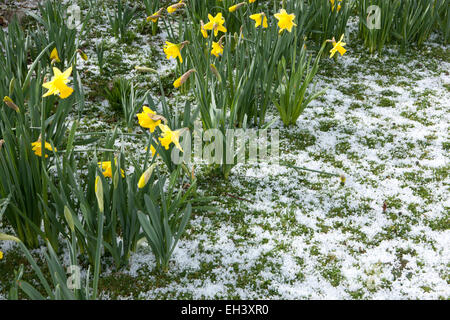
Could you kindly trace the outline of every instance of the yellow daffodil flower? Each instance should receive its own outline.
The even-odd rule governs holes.
[[[280,29],[279,33],[281,33],[285,30],[287,30],[291,32],[293,27],[298,25],[293,22],[295,18],[295,14],[288,14],[285,9],[281,9],[280,12],[274,15],[277,20],[279,20],[278,25]]]
[[[202,35],[204,38],[208,38],[208,34],[205,28],[204,27],[204,23],[201,19],[200,24],[201,22],[201,27],[200,32],[201,30]]]
[[[155,147],[154,147],[152,143],[150,146],[150,151],[153,157],[154,155],[159,156],[159,155],[156,151]],[[145,147],[145,151],[149,150],[148,149],[148,147]]]
[[[257,0],[249,0],[249,3],[253,3]]]
[[[103,175],[106,177],[112,178],[112,166],[111,161],[104,161],[102,162],[98,162],[98,166],[101,167]],[[124,171],[125,170],[121,169],[121,176],[124,177]],[[115,160],[115,164],[117,164],[117,160]]]
[[[181,43],[177,44],[174,44],[170,42],[166,41],[166,43],[163,49],[167,59],[175,58],[175,60],[178,56],[180,63],[183,63],[182,54],[181,56],[181,51],[185,45],[189,44],[189,41],[185,41]]]
[[[214,30],[214,36],[217,36],[218,32],[220,31],[226,34],[227,30],[223,25],[225,23],[225,19],[223,17],[221,12],[220,12],[214,17],[210,14],[208,14],[209,21],[208,23],[204,25],[204,29],[207,30]]]
[[[176,44],[166,41],[166,44],[163,49],[167,59],[175,58],[175,60],[178,56],[180,63],[184,62],[181,55],[180,46]]]
[[[344,48],[342,47],[346,45],[346,43],[342,42],[343,38],[344,38],[344,34],[343,33],[339,41],[338,40],[337,44],[334,38],[330,41],[332,42],[334,47],[330,50],[330,58],[331,58],[336,54],[334,53],[338,52],[343,56],[347,50]]]
[[[223,54],[223,46],[219,43],[221,42],[215,42],[213,41],[212,45],[212,49],[211,54],[217,57],[218,57]]]
[[[330,2],[332,6],[331,10],[334,11],[335,7],[335,0],[330,0]],[[337,11],[339,12],[341,8],[341,4],[338,4]],[[340,2],[343,0],[337,0]]]
[[[32,143],[32,149],[37,156],[42,157],[42,143],[40,139],[36,140],[38,141]],[[52,147],[51,147],[50,143],[46,142],[44,144],[46,150],[53,151]],[[48,158],[48,154],[46,152],[45,157],[46,158]],[[56,152],[57,150],[55,147],[54,151]]]
[[[4,259],[3,258],[3,253],[4,252],[0,251],[0,260]]]
[[[179,142],[180,132],[181,134],[182,129],[174,131],[171,130],[167,125],[161,124],[159,126],[162,132],[162,137],[157,138],[160,140],[162,146],[167,150],[168,150],[171,143],[174,143],[177,148],[181,151],[183,152],[183,150]]]
[[[56,62],[61,62],[61,61],[58,54],[57,48],[55,47],[52,51],[50,55],[50,59],[52,63],[52,64]]]
[[[259,14],[254,14],[249,16],[250,18],[251,19],[255,21],[255,28],[256,28],[262,25],[264,29],[268,27],[267,18],[264,13],[257,13]]]
[[[148,107],[147,106],[143,106],[143,112],[137,114],[140,126],[144,128],[148,128],[149,129],[151,133],[153,133],[155,129],[161,122],[161,120],[155,118],[156,114],[155,112]]]
[[[62,99],[69,97],[73,93],[73,89],[67,86],[67,83],[71,80],[67,79],[70,77],[72,71],[72,67],[69,67],[63,74],[57,67],[53,67],[54,76],[53,76],[51,81],[47,82],[42,85],[45,89],[49,90],[42,96],[45,97],[52,95],[58,95]]]

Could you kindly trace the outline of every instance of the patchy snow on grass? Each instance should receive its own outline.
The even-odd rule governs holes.
[[[258,299],[263,298],[303,299],[434,299],[450,297],[449,273],[450,251],[448,172],[449,155],[443,144],[448,143],[449,116],[448,62],[442,62],[437,70],[426,69],[414,70],[413,66],[425,64],[426,58],[415,56],[407,59],[383,57],[382,63],[370,68],[359,68],[357,74],[346,72],[347,67],[354,67],[365,54],[350,53],[339,60],[332,75],[323,73],[318,76],[318,87],[331,86],[324,97],[312,103],[293,128],[284,128],[279,121],[273,126],[281,129],[281,149],[289,151],[279,156],[282,161],[291,160],[298,166],[346,175],[345,186],[340,185],[339,179],[304,172],[279,164],[238,165],[233,169],[228,182],[219,183],[213,190],[224,190],[246,200],[236,200],[220,194],[217,203],[221,211],[197,216],[192,220],[186,234],[187,240],[182,240],[175,251],[169,273],[178,280],[140,294],[139,298],[177,297]],[[151,252],[133,254],[132,274],[142,279],[146,273],[137,275],[140,266],[155,267]],[[409,70],[414,80],[403,76]]]
[[[214,298],[229,299],[450,299],[450,206],[449,179],[450,85],[448,47],[429,41],[421,51],[399,55],[395,48],[387,48],[384,54],[369,56],[356,41],[348,41],[348,52],[337,60],[323,59],[317,78],[317,90],[328,87],[326,94],[311,103],[292,128],[284,128],[274,108],[268,112],[268,120],[277,119],[272,127],[280,130],[280,155],[273,163],[239,164],[233,168],[228,181],[209,176],[202,161],[195,160],[200,195],[217,196],[213,203],[218,212],[194,212],[185,234],[174,251],[167,274],[156,271],[156,260],[148,245],[144,243],[130,258],[130,265],[117,274],[133,278],[128,292],[104,291],[101,298],[137,299]],[[175,60],[166,61],[162,48],[168,33],[160,33],[155,37],[139,34],[130,45],[119,44],[114,37],[108,36],[107,25],[96,25],[93,43],[103,39],[109,49],[105,53],[106,65],[113,76],[124,76],[147,89],[156,88],[156,76],[139,74],[133,67],[144,65],[157,69],[161,77],[170,77],[176,67]],[[108,121],[114,114],[101,96],[97,101],[87,101],[87,110],[78,127],[82,133],[101,131],[121,123]],[[124,136],[114,144],[138,160],[142,160],[146,139]],[[90,60],[78,66],[87,79],[103,80],[96,62],[94,46],[85,48]],[[171,93],[167,101],[178,110],[186,97],[178,93]],[[337,175],[320,174],[293,168],[285,163]],[[78,157],[85,157],[90,146],[77,146]],[[9,242],[0,242],[0,250],[7,253],[14,245]],[[355,33],[357,20],[350,22],[350,30]],[[107,269],[102,276],[112,276],[112,269]],[[345,185],[340,182],[340,174],[345,175]],[[128,167],[127,174],[136,169]],[[156,112],[162,109],[157,103]]]

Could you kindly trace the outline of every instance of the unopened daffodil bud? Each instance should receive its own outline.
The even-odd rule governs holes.
[[[138,188],[140,189],[144,188],[147,184],[152,174],[155,167],[156,167],[156,163],[155,163],[151,165],[141,176],[138,183]]]
[[[100,177],[101,176],[96,176],[95,183],[95,193],[97,200],[100,213],[102,213],[104,212],[104,208],[103,189],[102,181]]]
[[[9,85],[9,95],[13,95],[15,84],[15,78],[13,77],[10,82]]]
[[[157,70],[147,67],[141,66],[135,66],[135,70],[141,72],[147,72],[151,73],[158,74]]]
[[[19,112],[19,108],[13,101],[9,96],[5,96],[3,100],[6,105],[10,108],[17,112]]]
[[[217,69],[214,64],[211,64],[210,67],[211,72],[216,76],[219,82],[221,82],[221,80],[222,80],[220,75]]]
[[[181,0],[177,3],[172,5],[167,8],[167,12],[170,14],[174,13],[175,11],[184,6],[185,6],[185,2],[184,4],[183,0]]]
[[[77,51],[80,55],[83,60],[86,61],[88,60],[88,56],[80,49],[77,50]]]
[[[346,177],[343,175],[340,176],[341,185],[344,185],[346,181]]]
[[[64,216],[69,227],[72,232],[74,232],[75,231],[74,222],[71,211],[70,210],[67,206],[64,206]]]
[[[161,8],[156,12],[152,14],[153,15],[147,17],[146,21],[148,22],[152,21],[151,22],[155,23],[159,20],[158,19],[162,17],[162,12],[164,9],[165,8]]]
[[[246,4],[246,2],[243,2],[239,3],[230,7],[229,8],[229,12],[234,12]]]
[[[114,174],[113,182],[114,188],[115,189],[117,189],[119,180],[119,172],[118,168],[117,168]]]
[[[51,64],[62,62],[61,61],[59,57],[58,52],[56,48],[56,46],[52,51],[50,55]]]
[[[2,233],[0,233],[0,240],[3,241],[9,241],[7,240],[14,241],[20,243],[21,241],[20,239],[14,236],[9,235]]]
[[[192,73],[196,72],[196,70],[194,69],[192,69],[188,71],[175,81],[173,84],[175,88],[178,88],[187,81],[189,77]]]

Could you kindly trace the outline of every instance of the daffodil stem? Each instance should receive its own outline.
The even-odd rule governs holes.
[[[41,167],[42,187],[42,191],[43,199],[45,204],[49,204],[48,203],[47,182],[45,172],[45,160],[46,152],[45,143],[46,139],[45,134],[45,109],[44,98],[41,98],[41,135],[40,133],[41,141],[41,148],[42,152],[41,159]]]
[[[96,248],[95,255],[94,268],[93,289],[93,297],[92,295],[93,300],[97,300],[99,276],[101,269],[100,261],[101,253],[101,246],[103,235],[103,212],[99,212],[98,227],[98,234]]]
[[[145,158],[144,167],[143,171],[145,172],[147,170],[147,166],[150,154],[151,147],[152,143],[152,136],[150,133],[147,145],[147,149]]]

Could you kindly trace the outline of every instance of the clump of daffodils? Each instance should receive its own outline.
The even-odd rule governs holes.
[[[152,110],[148,106],[144,105],[143,108],[143,112],[138,114],[137,115],[139,119],[139,124],[144,128],[148,128],[151,133],[153,133],[157,127],[161,130],[161,135],[158,139],[161,146],[168,150],[172,142],[180,151],[184,152],[181,146],[179,141],[181,134],[186,128],[176,130],[172,130],[167,124],[161,122],[168,122],[163,116],[158,115]],[[153,145],[151,143],[150,148],[152,155],[157,155],[156,151]],[[193,72],[194,70],[190,70]]]

